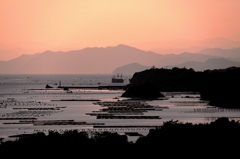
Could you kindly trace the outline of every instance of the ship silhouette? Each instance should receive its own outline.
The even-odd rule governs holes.
[[[112,76],[112,83],[123,83],[124,81],[122,74],[118,74],[120,73],[117,74]]]

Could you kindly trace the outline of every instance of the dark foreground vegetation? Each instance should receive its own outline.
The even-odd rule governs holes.
[[[162,68],[161,69],[153,68],[143,71],[135,73],[131,79],[127,89],[122,95],[124,97],[161,97],[162,95],[161,93],[159,96],[158,92],[200,92],[201,99],[210,101],[210,105],[229,108],[240,108],[239,92],[240,90],[240,67],[232,67],[224,69],[209,70],[201,71],[197,72],[192,69],[180,68],[175,68],[170,69]]]
[[[232,120],[222,117],[210,123],[199,124],[185,123],[181,123],[177,121],[169,121],[164,123],[162,127],[155,128],[150,130],[147,136],[140,136],[136,142],[129,142],[127,136],[111,132],[78,132],[77,130],[67,131],[61,134],[57,132],[50,131],[47,136],[43,133],[37,133],[23,136],[13,141],[1,141],[0,148],[1,155],[8,154],[12,154],[19,152],[17,157],[22,157],[28,153],[32,153],[36,155],[43,155],[53,154],[57,156],[64,154],[90,155],[89,157],[97,156],[102,157],[112,156],[123,157],[127,155],[133,155],[136,157],[140,157],[144,154],[152,155],[185,156],[192,156],[193,158],[207,155],[221,156],[226,153],[228,157],[239,153],[240,133],[240,125],[239,121]]]

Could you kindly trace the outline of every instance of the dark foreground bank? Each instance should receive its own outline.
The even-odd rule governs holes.
[[[57,155],[66,154],[73,154],[97,156],[99,157],[109,155],[111,154],[123,157],[126,155],[134,155],[135,157],[139,157],[144,154],[153,155],[164,155],[173,156],[177,154],[179,156],[191,156],[192,152],[194,158],[200,155],[209,155],[219,156],[228,154],[230,156],[239,153],[240,134],[240,125],[239,121],[231,120],[231,121],[227,118],[219,118],[211,123],[198,124],[186,123],[181,123],[177,121],[169,121],[164,123],[162,127],[155,128],[149,131],[148,135],[139,137],[139,138],[135,143],[129,142],[126,135],[120,135],[116,133],[108,132],[78,132],[77,130],[67,131],[62,134],[50,131],[48,135],[41,133],[30,134],[22,136],[13,141],[1,141],[0,148],[1,154],[10,154],[18,152],[18,156],[20,157],[29,153],[40,154],[38,155],[49,154]]]

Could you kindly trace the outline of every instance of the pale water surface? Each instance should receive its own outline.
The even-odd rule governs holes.
[[[0,75],[0,138],[8,139],[12,135],[33,133],[39,131],[47,133],[50,130],[61,132],[68,130],[76,129],[79,131],[104,131],[104,130],[116,132],[123,135],[127,132],[137,132],[142,135],[146,135],[150,129],[156,126],[160,126],[165,122],[171,120],[182,122],[201,123],[205,123],[210,122],[219,117],[229,117],[230,119],[239,120],[240,116],[239,109],[223,109],[214,107],[207,105],[209,101],[201,101],[199,94],[194,93],[168,92],[163,92],[168,99],[143,101],[141,100],[133,100],[153,106],[156,110],[148,110],[141,113],[143,114],[135,114],[134,110],[131,114],[120,114],[122,116],[155,116],[160,118],[152,119],[126,119],[122,118],[116,119],[97,119],[97,115],[89,115],[92,113],[105,114],[108,112],[101,112],[100,109],[105,109],[108,107],[99,105],[96,100],[103,102],[129,101],[129,99],[121,97],[123,90],[109,90],[87,89],[70,89],[71,93],[61,89],[56,89],[61,81],[61,86],[89,86],[112,85],[127,85],[132,75],[124,75],[124,84],[115,84],[111,83],[111,75],[106,74],[86,75],[74,75]],[[22,124],[25,121],[33,121],[35,122],[47,120],[55,121],[62,120],[70,120],[78,122],[83,122],[88,123],[83,125],[36,125],[32,123]],[[135,141],[139,136],[128,136],[130,141]],[[55,88],[52,89],[44,89],[47,84]],[[59,101],[62,100],[88,100],[90,101]],[[118,127],[109,127],[111,126],[120,126]],[[96,126],[104,126],[102,127],[94,127]],[[115,116],[119,114],[113,114]]]

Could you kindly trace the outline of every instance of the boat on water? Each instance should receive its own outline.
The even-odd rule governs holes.
[[[112,78],[112,83],[124,83],[124,80],[122,74],[115,74],[117,75],[113,75]]]

